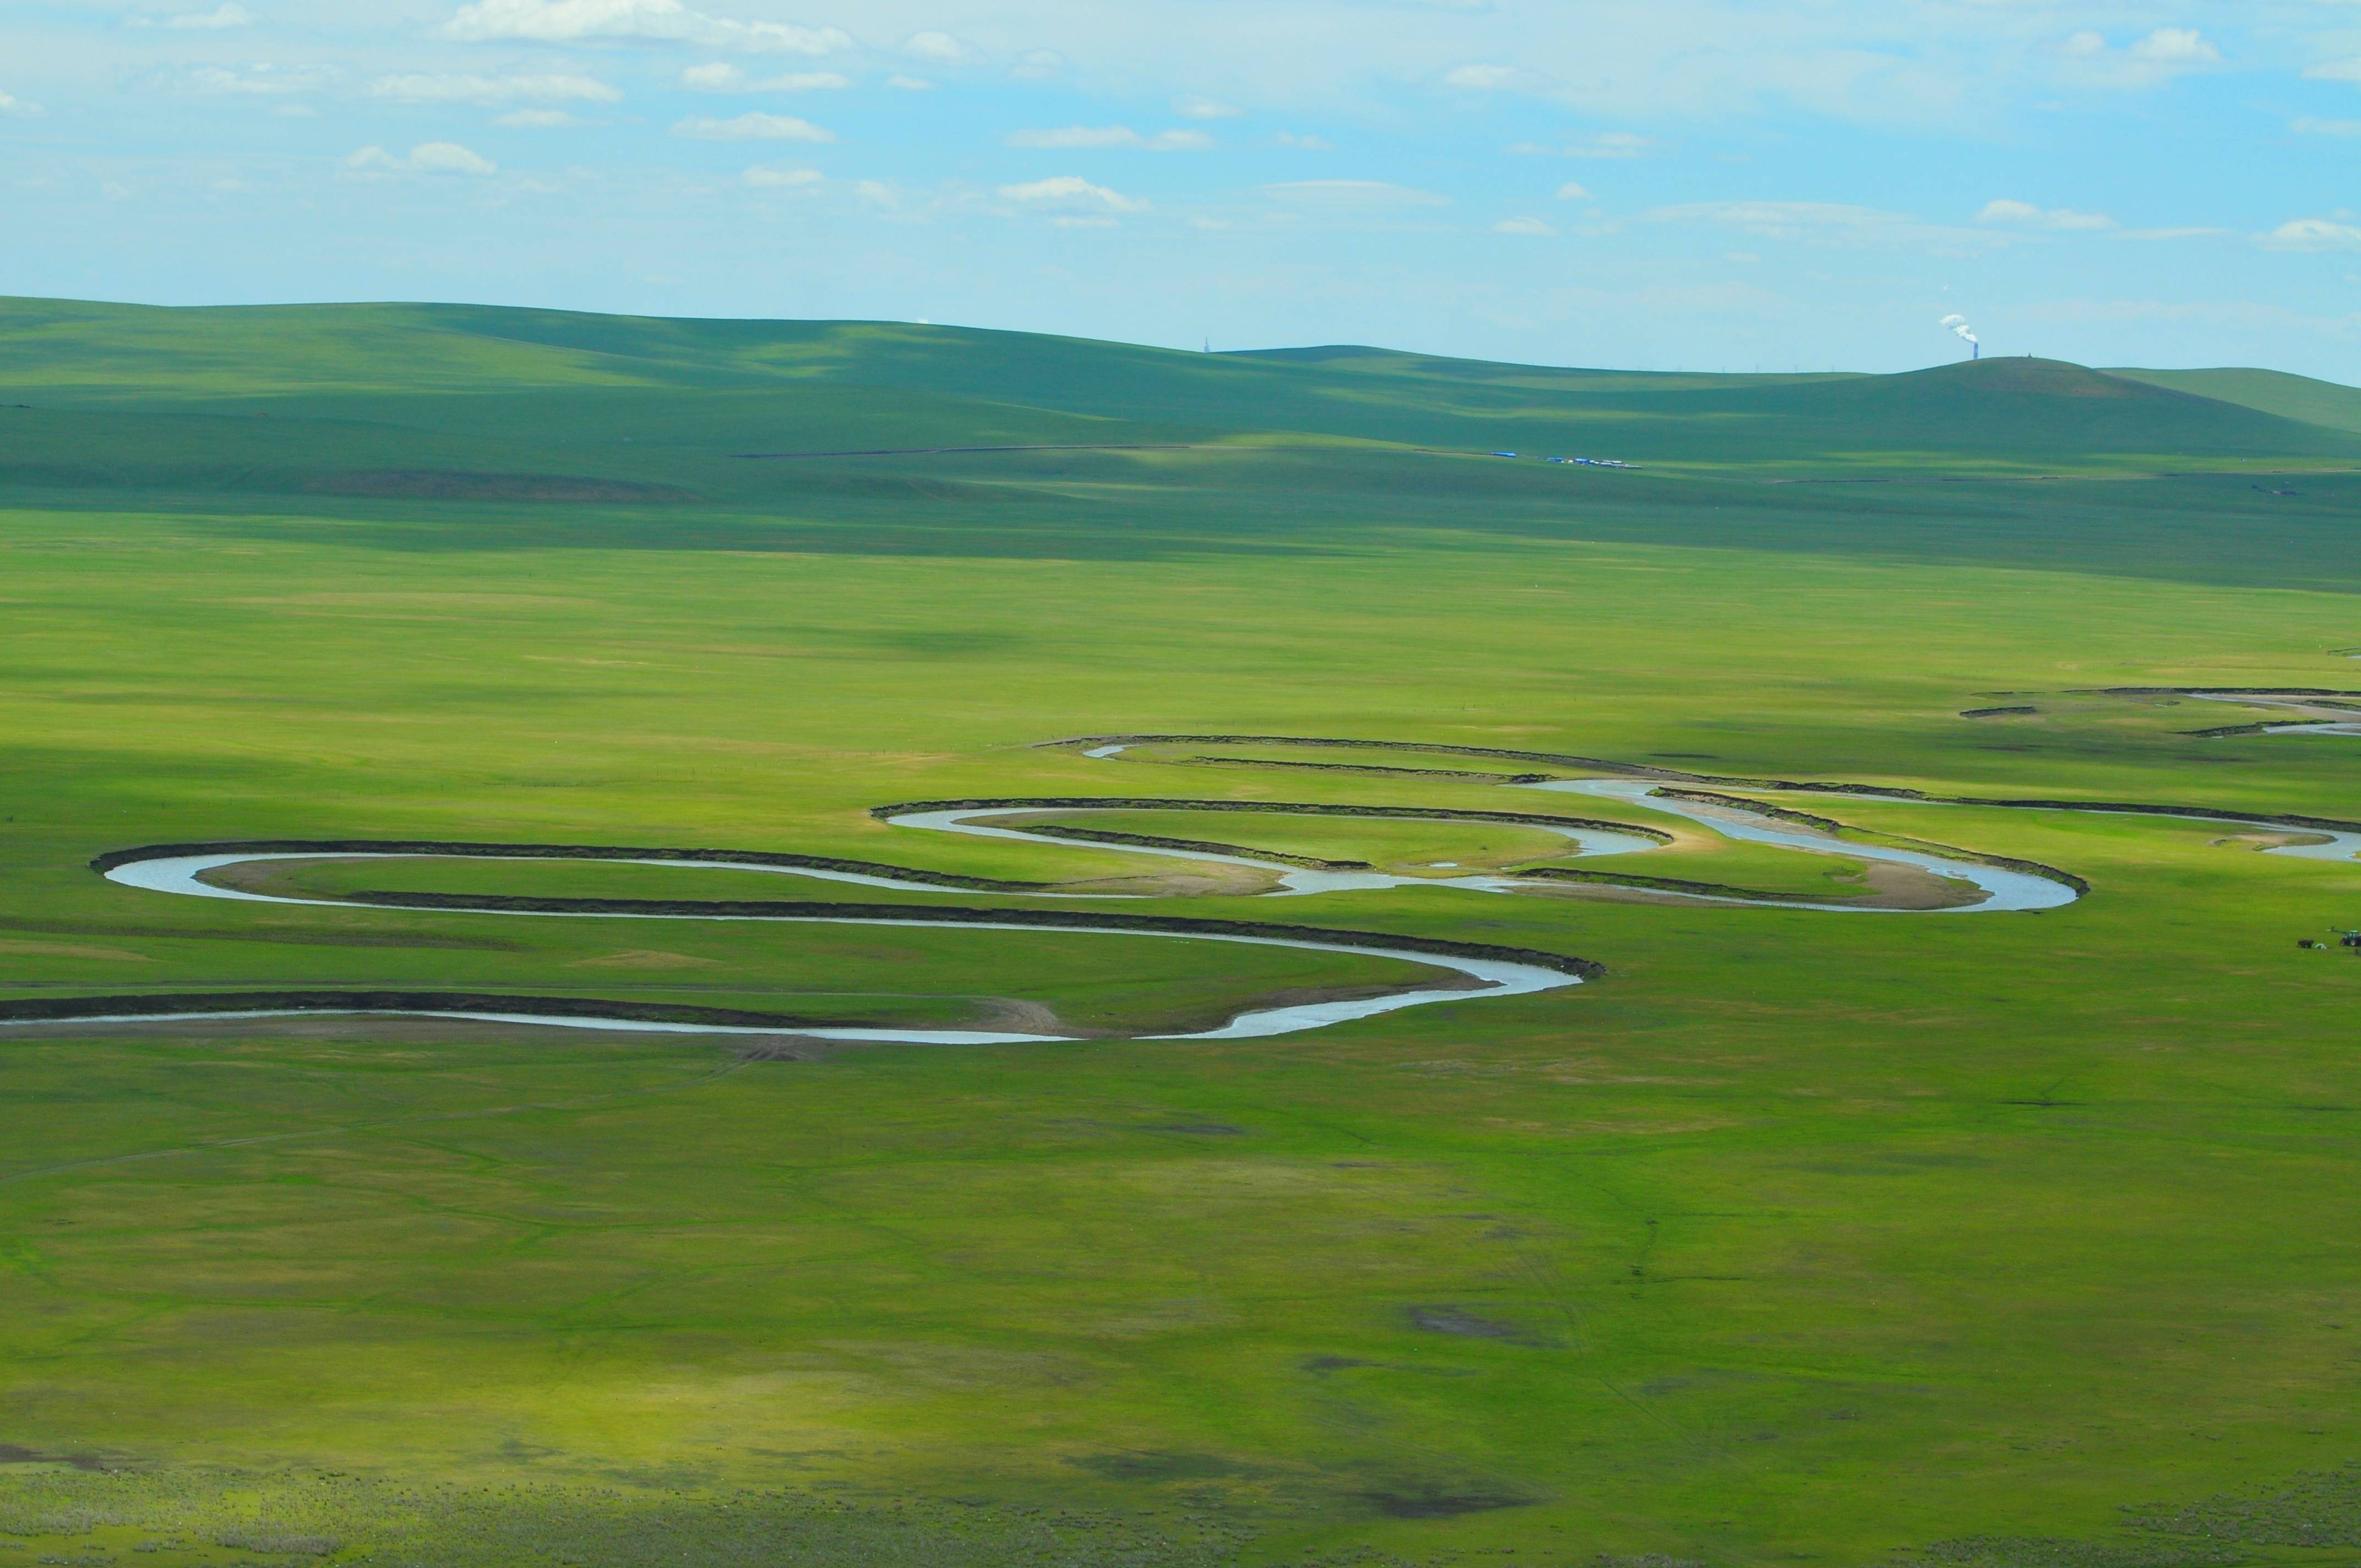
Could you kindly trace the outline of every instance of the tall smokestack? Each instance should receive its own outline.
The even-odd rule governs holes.
[[[1955,313],[1943,317],[1940,324],[1949,329],[1959,337],[1971,345],[1972,351],[1971,358],[1980,359],[1980,339],[1964,316]]]

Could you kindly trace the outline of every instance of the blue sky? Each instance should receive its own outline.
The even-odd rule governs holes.
[[[1903,368],[1957,356],[1944,316],[1964,316],[1993,354],[2034,352],[2102,365],[2256,364],[2361,382],[2361,0],[0,0],[0,292],[180,302],[435,298],[671,314],[920,319],[1192,346],[1363,342],[1501,359],[1659,368]]]

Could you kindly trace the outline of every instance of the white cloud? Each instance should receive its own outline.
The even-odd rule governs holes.
[[[935,90],[936,83],[927,79],[907,75],[897,74],[887,78],[887,86],[902,91],[927,92]]]
[[[514,128],[559,128],[579,124],[575,116],[564,111],[546,109],[525,109],[510,112],[498,117],[494,123],[499,126]]]
[[[1049,49],[1034,49],[1024,53],[1006,73],[1016,80],[1045,82],[1055,79],[1067,70],[1069,62],[1066,57],[1057,50]]]
[[[2271,249],[2301,252],[2361,250],[2361,226],[2328,219],[2312,218],[2287,222],[2260,238],[2260,243]]]
[[[1673,205],[1652,210],[1645,216],[1657,222],[1708,223],[1736,228],[1763,238],[1845,247],[1914,247],[1952,252],[1971,252],[2010,243],[2008,236],[1982,231],[1933,225],[1906,214],[1839,203],[1770,201],[1726,201]]]
[[[1494,232],[1505,235],[1538,236],[1553,236],[1555,231],[1549,224],[1536,217],[1520,216],[1501,221],[1494,225]]]
[[[215,94],[269,96],[313,93],[329,85],[335,79],[335,72],[324,68],[307,66],[288,67],[258,62],[242,72],[217,66],[201,67],[192,72],[190,80],[199,91]]]
[[[2319,63],[2309,68],[2302,74],[2309,79],[2361,82],[2361,57]]]
[[[974,51],[966,43],[948,33],[929,30],[917,33],[905,39],[901,49],[914,58],[943,63],[959,63],[971,58]]]
[[[1004,140],[1012,148],[1038,149],[1100,149],[1121,148],[1169,151],[1205,150],[1213,146],[1212,138],[1203,132],[1191,130],[1170,130],[1147,137],[1126,126],[1093,127],[1078,126],[1055,129],[1025,129],[1009,133]]]
[[[422,171],[457,173],[478,176],[487,176],[497,172],[497,165],[458,143],[439,141],[414,146],[409,156],[410,166]]]
[[[2218,65],[2224,60],[2219,48],[2196,28],[2165,27],[2157,28],[2120,50],[2112,48],[2101,33],[2088,30],[2076,32],[2056,50],[2067,65],[2066,79],[2092,87],[2137,89],[2159,85],[2189,72]]]
[[[1056,130],[1021,130],[1010,133],[1005,138],[1007,145],[1017,148],[1086,148],[1137,147],[1142,139],[1135,130],[1121,126],[1097,127],[1073,126]]]
[[[1032,208],[1087,216],[1147,211],[1148,203],[1074,176],[1060,176],[1031,182],[999,187],[998,194],[1005,199]]]
[[[185,13],[165,18],[160,25],[169,29],[190,30],[222,30],[252,26],[256,20],[255,15],[232,0],[209,12]]]
[[[1446,85],[1474,91],[1490,91],[1516,86],[1529,81],[1528,73],[1516,68],[1493,64],[1469,64],[1455,68],[1444,74],[1443,80]]]
[[[851,79],[835,71],[813,71],[793,72],[764,79],[750,79],[741,68],[726,62],[686,68],[681,74],[681,84],[693,90],[720,93],[787,93],[851,88]]]
[[[1448,199],[1436,193],[1383,181],[1338,179],[1279,182],[1259,187],[1262,193],[1275,199],[1334,206],[1387,207],[1433,206],[1448,205]]]
[[[1977,222],[2065,231],[2091,231],[2115,228],[2115,220],[2104,214],[2061,208],[2047,210],[2021,201],[2000,199],[1990,202],[1979,212]]]
[[[755,165],[745,170],[742,179],[748,186],[765,189],[810,192],[825,182],[826,178],[820,171],[806,168],[783,168],[775,166]]]
[[[0,116],[10,117],[37,117],[45,112],[39,104],[17,98],[5,92],[0,92]]]
[[[2114,237],[2126,241],[2165,242],[2193,238],[2221,236],[2235,231],[2218,227],[2184,226],[2118,231]]]
[[[1224,101],[1196,95],[1183,95],[1173,100],[1172,106],[1175,112],[1186,117],[1203,120],[1213,120],[1237,117],[1244,112]]]
[[[1513,144],[1506,149],[1510,153],[1522,156],[1547,156],[1607,159],[1630,159],[1645,156],[1657,145],[1652,138],[1631,132],[1603,132],[1572,142],[1557,145],[1545,145],[1528,141]]]
[[[683,120],[672,126],[674,135],[698,139],[716,140],[786,140],[820,143],[835,141],[834,133],[797,117],[752,112],[728,120],[699,115]]]
[[[2173,66],[2198,66],[2218,62],[2222,58],[2218,48],[2192,28],[2159,27],[2132,46],[2130,52],[2133,59],[2147,63]]]
[[[1569,181],[1561,185],[1555,193],[1558,200],[1566,201],[1585,201],[1595,200],[1593,193],[1587,188],[1577,182]]]
[[[1279,147],[1301,151],[1326,152],[1335,150],[1333,143],[1317,135],[1283,132],[1277,133],[1274,141]]]
[[[465,74],[410,74],[379,78],[368,89],[372,96],[404,103],[467,103],[491,106],[519,101],[612,103],[623,95],[610,84],[590,78],[567,75],[524,75],[496,78]]]
[[[707,16],[675,0],[470,0],[442,29],[445,37],[470,41],[520,40],[542,42],[567,42],[609,38],[637,38],[697,44],[756,52],[782,52],[820,55],[852,49],[854,40],[840,28],[767,22],[749,23]]]
[[[359,149],[346,160],[348,169],[364,172],[412,172],[489,176],[497,172],[498,165],[459,144],[441,140],[414,146],[406,157],[397,158],[381,147],[370,146]]]
[[[862,180],[854,186],[856,197],[865,204],[889,211],[897,210],[901,204],[899,194],[894,188],[884,182],[873,180]]]
[[[2291,123],[2290,129],[2298,134],[2342,137],[2361,137],[2361,120],[2348,119],[2322,119],[2305,116]]]

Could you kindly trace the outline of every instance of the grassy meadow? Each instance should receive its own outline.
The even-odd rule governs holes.
[[[2191,734],[2247,710],[2109,687],[2361,687],[2361,442],[2331,397],[2249,376],[2177,388],[2018,361],[1892,378],[1640,378],[1355,353],[1210,356],[899,325],[634,322],[434,306],[173,313],[0,302],[0,1001],[285,989],[457,989],[1093,1036],[1064,1045],[746,1051],[744,1042],[379,1017],[0,1030],[0,1563],[1092,1564],[1803,1563],[2103,1568],[2355,1562],[2361,1546],[2358,959],[2295,945],[2361,920],[2361,865],[2274,857],[2217,823],[1764,794],[1859,828],[2064,868],[2092,892],[2044,914],[1828,913],[1415,887],[1270,901],[1224,892],[1100,907],[1532,947],[1606,966],[1581,988],[1429,1007],[1277,1040],[1157,1041],[1272,996],[1403,982],[1393,959],[1109,936],[304,908],[165,897],[104,883],[86,862],[138,844],[362,838],[723,848],[827,855],[975,876],[1065,883],[1170,869],[1104,847],[995,843],[887,827],[871,808],[916,800],[1100,795],[1527,811],[1648,821],[1677,842],[1600,866],[1809,894],[1846,863],[1725,842],[1620,806],[1486,783],[1521,763],[1228,742],[1093,760],[1041,742],[1099,734],[1331,737],[1563,753],[1723,775],[2356,818],[2361,741]],[[1531,863],[1556,846],[1512,827],[1139,810],[1057,819],[1394,866]],[[834,898],[845,890],[719,870],[421,861],[278,868],[269,886],[666,899]],[[1481,457],[1499,448],[1634,459],[1633,473]],[[859,890],[865,903],[1021,903]]]

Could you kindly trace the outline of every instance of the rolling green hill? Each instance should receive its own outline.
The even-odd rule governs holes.
[[[2275,416],[2344,431],[2361,432],[2361,389],[2267,369],[2239,368],[2181,370],[2130,369],[2109,369],[2109,375],[2251,408]]]
[[[76,426],[63,464],[20,438],[30,421],[0,427],[0,477],[27,484],[159,483],[178,471],[219,486],[233,468],[266,490],[327,471],[425,466],[641,481],[716,495],[773,492],[743,470],[747,455],[972,446],[1369,443],[1454,452],[1605,456],[1686,469],[1774,473],[2114,471],[2196,466],[2342,466],[2361,459],[2361,429],[2334,429],[2228,400],[2047,361],[1985,361],[1889,377],[1665,377],[1485,364],[1350,348],[1213,356],[1023,334],[890,323],[655,320],[468,306],[372,305],[174,310],[38,301],[0,302],[0,401],[137,418]],[[257,417],[313,422],[299,441],[272,427],[270,464],[234,456],[253,442],[210,422]]]

